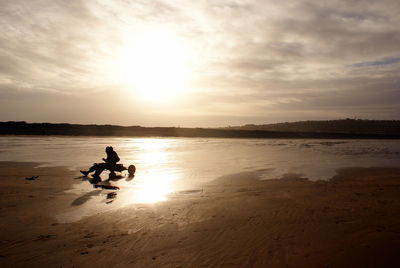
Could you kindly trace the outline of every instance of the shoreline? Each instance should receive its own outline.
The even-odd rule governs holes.
[[[365,137],[347,137],[343,138],[333,137],[230,137],[208,136],[135,136],[123,135],[119,136],[113,135],[73,135],[51,134],[47,135],[37,134],[1,134],[0,132],[0,137],[9,138],[15,137],[22,138],[87,138],[110,138],[133,139],[190,139],[205,139],[228,140],[254,140],[256,141],[263,140],[316,140],[327,141],[332,140],[349,142],[347,141],[394,141],[400,139],[400,137],[388,137],[390,138],[382,137],[371,137],[373,138]]]
[[[314,139],[319,140],[396,140],[400,139],[400,135],[375,135],[369,134],[365,135],[338,133],[289,133],[282,133],[278,132],[272,134],[267,132],[265,135],[241,135],[232,136],[216,135],[159,135],[155,134],[147,135],[111,135],[103,134],[105,135],[82,134],[38,134],[16,133],[0,133],[0,137],[71,137],[101,138],[199,138],[222,139],[256,139],[254,140],[271,139],[296,140],[301,139],[310,140]],[[246,132],[249,130],[241,130],[240,131]]]
[[[391,167],[361,168],[343,168],[329,181],[312,181],[292,178],[256,181],[256,174],[251,172],[223,176],[204,186],[201,191],[191,190],[172,193],[167,201],[152,204],[132,205],[86,217],[76,222],[61,224],[56,222],[51,213],[69,208],[76,197],[65,192],[73,183],[77,173],[61,167],[34,168],[35,163],[17,162],[0,162],[1,216],[3,220],[1,226],[0,263],[2,267],[55,267],[89,267],[93,265],[131,267],[215,267],[225,266],[240,267],[246,266],[269,267],[341,267],[345,266],[360,267],[388,267],[400,264],[396,249],[400,248],[400,168]],[[36,181],[24,181],[25,174],[40,175]]]

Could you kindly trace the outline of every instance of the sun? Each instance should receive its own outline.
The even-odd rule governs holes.
[[[159,100],[168,100],[177,98],[184,93],[188,88],[187,84],[190,79],[189,52],[188,48],[184,41],[169,30],[161,28],[154,28],[136,33],[133,37],[127,34],[124,44],[120,50],[117,62],[118,67],[117,70],[118,79],[122,85],[132,90],[135,95],[139,94],[143,98],[156,101]]]

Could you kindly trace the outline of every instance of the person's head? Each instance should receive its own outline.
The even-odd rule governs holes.
[[[105,150],[106,153],[111,153],[113,151],[113,147],[111,146],[107,146]]]

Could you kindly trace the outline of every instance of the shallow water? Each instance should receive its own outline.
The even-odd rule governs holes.
[[[0,161],[26,161],[43,162],[42,166],[66,166],[74,169],[85,168],[89,166],[94,162],[101,162],[101,158],[105,157],[104,148],[109,145],[114,147],[125,165],[134,164],[138,167],[137,176],[145,174],[170,174],[188,181],[206,182],[227,174],[263,169],[271,169],[262,176],[265,178],[277,178],[286,173],[296,173],[313,180],[323,180],[331,178],[337,168],[352,166],[360,167],[379,166],[397,166],[400,162],[400,143],[396,140],[350,140],[250,139],[170,138],[122,138],[72,137],[2,136],[0,140]]]
[[[313,180],[326,180],[332,177],[338,168],[349,167],[400,166],[400,143],[396,140],[337,140],[283,139],[228,139],[206,138],[155,138],[87,137],[19,136],[1,136],[0,141],[0,161],[24,161],[41,162],[43,166],[66,166],[77,171],[82,168],[87,168],[94,162],[101,162],[101,158],[105,157],[104,148],[110,144],[117,151],[124,165],[135,164],[137,171],[133,181],[126,178],[110,183],[121,187],[116,200],[109,207],[134,203],[152,203],[166,200],[171,192],[193,189],[201,189],[202,185],[221,176],[247,171],[258,171],[262,179],[280,178],[286,174],[293,174]],[[78,196],[71,206],[81,207],[82,214],[90,214],[94,211],[93,204],[106,202],[104,191],[95,191],[89,183],[78,181],[69,192]],[[103,178],[108,176],[104,173]],[[69,215],[64,218],[73,217]]]

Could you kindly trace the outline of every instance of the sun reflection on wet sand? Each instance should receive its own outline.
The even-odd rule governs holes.
[[[56,217],[60,222],[67,222],[76,221],[84,217],[100,212],[136,204],[153,204],[167,200],[169,194],[179,190],[180,181],[182,176],[178,169],[172,167],[170,164],[174,159],[170,152],[165,151],[169,146],[171,141],[167,139],[148,138],[132,141],[132,154],[120,160],[124,163],[132,159],[137,169],[136,175],[132,178],[127,177],[127,173],[123,173],[122,177],[116,180],[106,181],[107,173],[102,174],[102,181],[100,184],[117,186],[121,189],[116,191],[110,190],[99,190],[99,193],[95,195],[86,195],[92,188],[88,181],[84,181],[68,191],[68,193],[77,195],[77,199],[72,203],[83,200],[79,206],[74,206],[70,211],[61,214]],[[107,199],[107,193],[116,192],[115,199]],[[107,207],[103,206],[107,203]]]
[[[173,191],[174,189],[173,185],[177,178],[176,174],[160,173],[155,173],[153,174],[148,174],[140,179],[141,180],[136,181],[134,186],[127,190],[122,198],[122,202],[126,204],[151,204],[167,200],[167,195]]]
[[[173,184],[178,178],[177,173],[165,166],[165,164],[171,161],[171,157],[169,152],[166,152],[170,141],[165,139],[150,138],[141,140],[135,144],[140,151],[136,153],[135,158],[140,160],[138,164],[139,168],[132,185],[127,192],[126,203],[154,203],[167,200],[167,194],[174,190]]]

